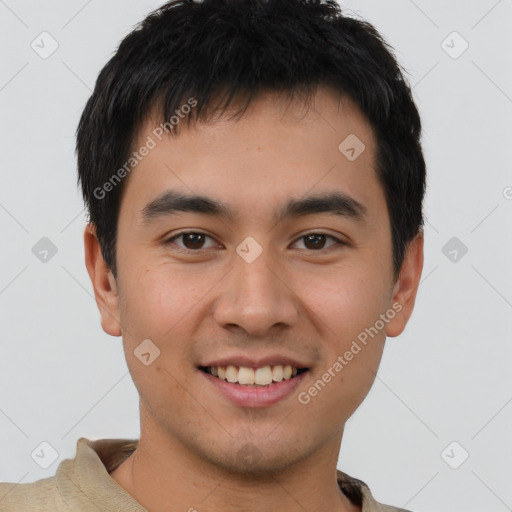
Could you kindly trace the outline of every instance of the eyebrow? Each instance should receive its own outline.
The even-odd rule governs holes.
[[[170,190],[163,193],[147,204],[142,210],[143,224],[149,224],[154,221],[181,212],[189,212],[218,217],[234,223],[239,217],[230,206],[215,199],[201,195],[179,193],[175,191]],[[346,194],[338,192],[330,192],[314,195],[310,195],[297,199],[289,199],[274,215],[274,221],[278,223],[286,219],[324,213],[328,213],[363,223],[367,218],[367,209],[363,204]]]

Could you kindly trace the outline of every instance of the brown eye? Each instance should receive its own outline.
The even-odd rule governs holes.
[[[194,251],[199,251],[209,247],[205,245],[206,239],[214,240],[210,236],[200,232],[182,232],[172,237],[165,242],[167,244],[174,244],[185,250]],[[305,249],[309,251],[321,251],[333,245],[346,245],[346,244],[333,236],[322,233],[310,233],[299,238],[295,243],[303,241]],[[333,243],[326,245],[328,239],[332,239]],[[177,240],[181,240],[181,243],[177,243]]]
[[[307,235],[306,235],[299,238],[298,241],[302,240],[306,249],[320,251],[338,243],[338,245],[343,245],[345,244],[333,236],[321,233],[312,233]],[[327,239],[335,240],[335,244],[331,244],[326,247],[326,243]]]
[[[175,243],[176,240],[181,240],[183,244],[178,244],[177,243],[178,247],[194,251],[195,250],[205,249],[204,245],[206,238],[212,238],[203,233],[197,232],[184,232],[174,236],[166,241],[166,245],[167,244]]]
[[[201,249],[204,242],[205,235],[196,233],[188,233],[183,235],[182,234],[183,238],[184,244],[187,248],[192,249]]]
[[[317,234],[313,234],[304,237],[305,242],[305,246],[310,249],[320,249],[324,248],[326,237],[325,235]]]

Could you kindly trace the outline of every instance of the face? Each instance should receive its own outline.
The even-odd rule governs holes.
[[[86,230],[87,264],[101,311],[103,330],[116,337],[122,334],[127,363],[140,397],[142,440],[145,431],[220,467],[241,473],[249,471],[246,456],[252,456],[251,472],[277,471],[340,444],[343,426],[367,394],[375,378],[386,337],[400,334],[411,312],[422,265],[422,240],[419,236],[409,248],[400,280],[393,281],[391,233],[386,201],[375,170],[376,141],[370,125],[349,99],[340,99],[330,89],[319,89],[309,110],[300,100],[286,104],[270,95],[259,96],[240,120],[222,119],[181,129],[179,136],[156,138],[154,130],[160,121],[148,120],[140,134],[137,149],[151,138],[157,143],[128,176],[119,214],[117,246],[117,283],[106,269],[90,226]],[[270,367],[255,372],[259,379],[277,379],[273,384],[248,386],[223,380],[204,371],[204,367],[231,366],[243,368],[238,377],[250,381],[254,368]],[[279,381],[280,365],[301,368],[292,378]],[[237,378],[231,368],[228,379]]]

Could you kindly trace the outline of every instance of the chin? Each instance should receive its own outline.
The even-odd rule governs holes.
[[[214,453],[203,451],[202,455],[212,464],[238,476],[256,478],[269,478],[276,474],[282,473],[295,465],[306,457],[306,453],[298,453],[294,450],[288,449],[286,443],[279,441],[276,443],[266,443],[264,439],[258,442],[258,440],[250,441],[232,442],[222,450]],[[293,446],[296,443],[289,443]]]

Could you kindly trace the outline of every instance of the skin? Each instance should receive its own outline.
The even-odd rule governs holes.
[[[223,119],[181,128],[179,135],[162,139],[130,174],[123,195],[118,224],[117,255],[118,274],[116,283],[101,254],[93,225],[87,225],[84,235],[86,261],[105,333],[122,337],[127,364],[140,396],[140,439],[138,449],[110,475],[151,512],[168,510],[253,511],[270,510],[305,511],[359,511],[338,488],[335,473],[344,425],[369,392],[380,362],[386,338],[401,334],[412,312],[423,265],[423,236],[421,231],[409,245],[398,281],[393,279],[391,233],[385,197],[374,169],[376,142],[371,126],[354,104],[324,86],[317,91],[309,110],[300,99],[287,103],[271,94],[260,94],[240,121]],[[207,382],[196,365],[228,355],[241,353],[257,357],[272,353],[284,354],[308,363],[310,370],[297,390],[276,404],[261,408],[237,407]],[[143,224],[142,208],[167,189],[204,195],[227,203],[239,216],[232,222],[198,213],[182,213]],[[323,213],[273,222],[274,211],[288,199],[335,190],[349,195],[367,207],[366,222]],[[296,396],[311,387],[364,330],[398,302],[403,309],[305,406]],[[352,163],[337,148],[349,134],[357,134],[367,149]],[[236,248],[249,235],[264,249],[261,255],[250,265],[236,253]],[[147,337],[160,349],[160,355],[147,367],[133,354],[136,347]],[[171,236],[184,231],[205,233],[202,252],[185,236],[166,243]],[[302,238],[312,232],[323,233],[346,243],[342,245],[330,238],[320,239],[321,252]],[[139,132],[138,148],[160,121],[150,117]],[[257,455],[251,465],[240,458],[241,450],[248,442]]]

